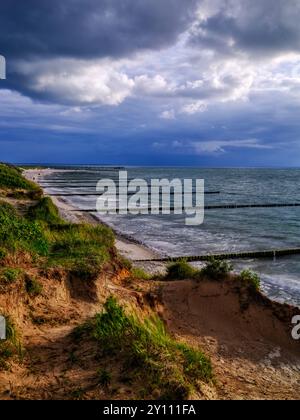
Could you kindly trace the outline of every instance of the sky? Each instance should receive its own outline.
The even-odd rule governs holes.
[[[261,166],[272,167],[300,166],[300,0],[50,0],[0,0],[0,54],[6,58],[7,80],[0,80],[0,161],[33,163],[147,165],[225,167]]]

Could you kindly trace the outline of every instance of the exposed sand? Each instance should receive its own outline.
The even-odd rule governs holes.
[[[132,239],[128,238],[115,231],[116,237],[116,247],[121,255],[128,259],[137,263],[141,267],[152,273],[157,272],[163,272],[165,268],[165,264],[155,263],[148,264],[146,263],[138,263],[141,260],[149,260],[159,258],[159,255],[152,250],[143,245],[138,243]],[[95,224],[98,223],[102,223],[100,219],[90,214],[77,211],[75,206],[73,206],[60,196],[56,197],[50,197],[59,210],[61,217],[65,220],[71,223],[79,223],[86,222]],[[69,172],[68,170],[40,169],[30,169],[24,171],[24,176],[29,180],[38,183],[43,180],[45,176],[58,172]],[[47,196],[46,191],[45,194]]]
[[[217,379],[218,398],[223,399],[294,399],[298,400],[300,396],[300,342],[292,340],[290,320],[295,309],[290,307],[278,304],[271,304],[265,299],[249,301],[249,309],[242,311],[240,305],[239,296],[234,283],[230,281],[221,283],[209,281],[205,282],[184,281],[167,283],[163,288],[162,294],[163,316],[167,323],[169,329],[178,337],[196,346],[200,346],[212,359]],[[282,320],[277,318],[280,312]]]

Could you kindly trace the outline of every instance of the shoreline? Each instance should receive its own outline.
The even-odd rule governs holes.
[[[167,260],[168,256],[162,252],[157,251],[149,247],[137,239],[120,231],[114,226],[102,220],[99,215],[81,211],[64,197],[56,196],[58,197],[50,196],[51,199],[58,208],[62,218],[71,223],[79,223],[102,224],[108,226],[114,233],[116,239],[115,244],[117,250],[121,256],[129,260],[135,267],[143,270],[150,275],[164,275],[171,261]],[[24,169],[24,176],[28,179],[38,184],[46,196],[51,195],[38,183],[46,180],[47,176],[57,173],[67,173],[71,171],[67,169],[38,168],[32,169]],[[205,266],[205,262],[190,263],[200,268]],[[289,302],[291,301],[283,300],[299,308],[298,301]],[[276,298],[272,297],[272,301],[282,302],[281,298]],[[166,259],[165,261],[157,261],[157,260]],[[269,296],[268,292],[264,293]]]
[[[71,223],[82,223],[103,224],[112,229],[116,237],[116,248],[123,257],[129,259],[134,265],[145,269],[152,272],[152,274],[159,272],[161,273],[165,270],[166,264],[154,262],[144,263],[141,260],[154,260],[164,256],[141,243],[138,240],[120,232],[110,225],[106,223],[97,216],[87,213],[83,213],[65,199],[61,197],[55,197],[51,196],[51,199],[58,209],[62,218]],[[59,172],[70,172],[67,170],[45,169],[25,169],[23,173],[24,177],[40,186],[43,191],[44,195],[48,197],[49,195],[39,183],[39,181],[47,175]]]

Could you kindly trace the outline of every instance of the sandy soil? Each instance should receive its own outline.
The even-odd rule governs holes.
[[[179,338],[201,347],[205,352],[211,356],[216,374],[218,398],[223,399],[300,399],[300,343],[291,339],[291,327],[288,322],[282,322],[274,315],[273,310],[253,301],[245,312],[241,310],[239,298],[231,283],[208,282],[198,283],[191,281],[167,283],[162,292],[163,315],[170,330]]]

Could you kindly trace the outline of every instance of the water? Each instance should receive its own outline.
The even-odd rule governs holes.
[[[153,216],[105,216],[104,220],[117,230],[131,236],[164,255],[174,256],[197,255],[217,253],[263,250],[300,247],[300,207],[283,208],[220,209],[206,211],[204,225],[189,227],[184,224],[185,215]],[[205,195],[205,205],[235,204],[300,203],[300,169],[211,169],[175,168],[127,168],[129,178],[142,178],[147,180],[158,178],[205,179],[205,191],[221,191],[216,195]],[[249,266],[262,276],[263,288],[268,295],[277,300],[300,305],[300,255],[273,260],[260,260],[234,261],[236,271]],[[115,178],[119,175],[117,169],[93,167],[74,167],[65,172],[55,172],[45,178],[45,184],[52,185],[46,190],[51,193],[68,193],[75,194],[86,193],[95,194],[96,183],[103,178]],[[73,196],[64,198],[81,209],[95,209],[97,196]]]

